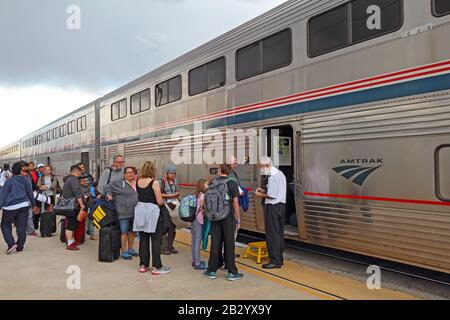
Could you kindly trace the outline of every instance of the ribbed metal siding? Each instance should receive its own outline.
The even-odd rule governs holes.
[[[420,181],[413,177],[426,171],[426,176],[433,176],[433,156],[429,149],[448,140],[450,132],[450,101],[448,92],[423,97],[416,97],[380,104],[366,105],[315,114],[303,117],[303,139],[305,155],[308,159],[304,169],[307,175],[314,165],[326,176],[308,178],[309,190],[313,192],[315,188],[323,188],[324,192],[374,196],[390,196],[384,193],[396,192],[393,197],[414,199],[414,194],[420,194],[418,199],[439,201],[434,196],[432,180]],[[305,196],[303,206],[307,242],[353,251],[442,270],[450,271],[450,208],[446,206],[431,206],[427,205],[352,199],[320,198]],[[315,156],[334,158],[336,145],[344,149],[339,154],[361,154],[361,146],[372,146],[374,141],[381,141],[375,145],[385,146],[378,150],[401,163],[407,162],[411,164],[408,170],[397,173],[388,168],[393,163],[385,163],[385,170],[362,187],[356,187],[341,177],[324,174],[333,167],[324,165],[327,161],[313,162],[311,152],[315,152]],[[424,145],[423,151],[415,146],[408,147],[418,159],[404,159],[405,155],[387,146],[397,145],[401,151],[406,142],[421,146],[426,141],[430,142],[433,146]],[[384,184],[392,178],[382,174],[398,176],[398,180],[393,186]],[[321,155],[317,154],[317,150],[322,150]],[[327,153],[330,148],[334,148],[331,153]],[[324,187],[322,183],[328,183],[328,187]],[[420,183],[411,184],[412,180]],[[412,178],[401,174],[412,175]]]
[[[393,106],[392,102],[373,106],[366,106],[346,108],[342,108],[338,111],[332,111],[304,117],[303,123],[303,143],[308,144],[312,143],[390,138],[450,133],[450,107],[449,92],[434,96],[435,101],[431,102],[422,97],[417,100],[410,98],[398,101]]]
[[[308,240],[312,242],[330,246],[339,247],[373,254],[394,259],[409,261],[426,265],[435,266],[450,270],[450,217],[449,213],[442,213],[419,210],[404,210],[392,207],[363,205],[340,202],[308,199],[304,201],[305,219],[305,225]]]

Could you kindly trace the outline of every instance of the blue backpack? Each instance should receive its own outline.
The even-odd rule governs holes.
[[[181,200],[181,203],[178,212],[181,220],[185,221],[186,222],[192,222],[196,219],[197,207],[197,199],[195,195],[189,195],[185,197]]]

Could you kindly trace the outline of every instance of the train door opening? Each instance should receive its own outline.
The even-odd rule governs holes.
[[[286,189],[286,203],[285,226],[285,234],[291,236],[299,236],[295,195],[295,177],[294,154],[294,131],[292,126],[288,125],[282,125],[280,126],[263,128],[260,134],[260,154],[269,156],[272,160],[277,168],[285,175],[287,184]],[[264,185],[267,181],[267,177],[261,177],[261,184]]]
[[[81,155],[81,163],[83,163],[86,169],[86,172],[90,172],[90,163],[89,152],[82,152]]]

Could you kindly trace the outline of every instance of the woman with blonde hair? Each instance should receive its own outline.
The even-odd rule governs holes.
[[[161,249],[163,233],[163,228],[162,219],[160,213],[160,207],[164,205],[159,183],[155,180],[156,174],[156,167],[154,163],[150,161],[146,161],[143,165],[140,171],[140,177],[137,182],[136,186],[139,201],[135,211],[134,225],[133,230],[139,232],[140,238],[139,252],[140,262],[139,272],[144,273],[149,270],[150,258],[150,238],[151,240],[152,266],[152,275],[160,275],[169,273],[171,269],[162,265],[161,258]]]

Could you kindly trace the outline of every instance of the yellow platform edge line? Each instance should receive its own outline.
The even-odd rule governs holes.
[[[291,261],[285,261],[285,265],[282,269],[270,272],[266,271],[260,272],[251,268],[252,267],[261,268],[261,265],[256,263],[255,259],[247,258],[236,259],[245,270],[267,279],[298,289],[303,292],[308,291],[308,293],[314,292],[316,297],[320,294],[320,298],[333,299],[333,295],[350,300],[417,300],[419,298],[406,293],[389,289],[371,290],[367,288],[365,283],[339,275],[329,273],[329,272],[305,266],[297,262]],[[188,231],[179,230],[177,233],[177,240],[190,246],[191,242],[191,237]],[[282,279],[278,278],[280,276],[294,282],[298,282],[300,277],[303,284],[308,287],[317,288],[318,292],[298,284],[298,285]],[[242,257],[245,252],[245,248],[240,248],[236,247]],[[326,292],[331,296],[327,296],[317,293],[321,291]],[[311,279],[304,278],[306,273]],[[246,265],[251,265],[251,267],[246,267]]]

